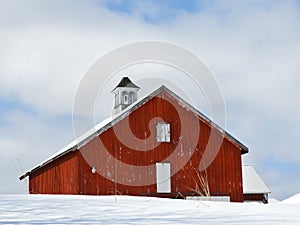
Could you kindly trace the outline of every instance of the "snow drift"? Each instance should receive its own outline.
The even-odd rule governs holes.
[[[282,201],[282,203],[293,204],[300,204],[300,193],[297,194],[287,199]]]
[[[148,197],[116,196],[103,196],[49,195],[0,195],[0,224],[96,224],[237,224],[241,225],[246,224],[300,224],[300,204],[286,204],[293,200],[299,201],[299,194],[283,202],[267,204],[255,203],[205,202],[197,201],[193,200],[167,199]]]

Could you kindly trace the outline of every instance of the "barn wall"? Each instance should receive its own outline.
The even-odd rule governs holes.
[[[242,174],[241,151],[234,147],[228,140],[224,139],[223,144],[215,160],[212,164],[208,169],[209,177],[211,186],[211,190],[215,192],[228,192],[232,201],[242,202],[243,200]]]
[[[268,199],[266,198],[264,194],[244,194],[244,200],[247,201],[256,201],[266,203],[268,203]]]
[[[81,148],[78,157],[79,170],[78,177],[79,194],[121,194],[155,196],[183,196],[195,194],[196,187],[195,182],[198,182],[198,174],[197,170],[209,138],[211,127],[197,115],[180,105],[167,93],[163,91],[140,107],[131,113],[128,119],[123,119]],[[242,202],[243,200],[241,153],[240,148],[229,140],[225,138],[220,150],[215,159],[205,172],[200,173],[200,175],[208,178],[208,182],[211,195],[225,195],[230,196],[231,201]],[[171,171],[174,175],[171,178],[171,194],[157,194],[155,182],[156,178],[155,163],[168,159],[172,154],[175,149],[180,149],[171,165]],[[158,116],[171,125],[171,142],[157,145],[155,137],[155,122],[150,120]],[[175,171],[178,164],[191,156],[191,158],[176,174]],[[194,153],[192,150],[192,140],[198,140]],[[141,166],[149,166],[148,170],[138,170],[134,168]],[[200,133],[197,137],[196,127],[192,125],[199,123]],[[151,184],[147,185],[142,185],[135,186],[135,184],[143,181]],[[128,128],[133,132],[134,138],[129,135]],[[93,166],[97,169],[97,173],[92,173]],[[141,151],[141,149],[152,149],[147,151]],[[188,129],[184,128],[183,125],[187,125]],[[185,135],[180,135],[183,130]],[[127,165],[132,165],[132,167],[127,167]],[[121,137],[125,139],[120,140]]]
[[[71,152],[57,159],[49,164],[38,170],[29,175],[29,192],[32,194],[78,194],[78,152]]]

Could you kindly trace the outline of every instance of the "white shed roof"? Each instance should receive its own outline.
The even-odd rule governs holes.
[[[255,194],[270,193],[270,191],[269,189],[263,181],[262,179],[251,165],[244,165],[242,170],[243,178],[243,190],[244,194]]]

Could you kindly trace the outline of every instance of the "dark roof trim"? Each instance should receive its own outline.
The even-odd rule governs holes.
[[[150,94],[139,101],[128,107],[119,113],[116,117],[112,119],[101,127],[100,127],[94,132],[68,149],[39,165],[30,171],[19,177],[20,181],[21,180],[28,176],[32,173],[48,164],[53,161],[72,151],[77,150],[83,146],[95,137],[99,135],[117,123],[121,120],[126,117],[133,111],[143,105],[162,91],[166,91],[169,94],[179,102],[192,111],[213,127],[220,131],[227,138],[237,145],[241,150],[241,154],[245,154],[249,152],[248,148],[227,132],[222,128],[215,123],[206,116],[184,100],[169,89],[163,85],[161,87],[154,91]]]
[[[20,180],[22,180],[26,177],[30,175],[32,173],[43,167],[51,162],[56,160],[57,159],[70,152],[73,151],[77,150],[77,145],[73,146],[72,148],[68,149],[60,154],[59,154],[43,163],[40,165],[39,165],[30,171],[19,177]]]

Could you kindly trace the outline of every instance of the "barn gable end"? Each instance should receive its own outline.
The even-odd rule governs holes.
[[[211,196],[229,196],[231,201],[240,202],[244,201],[243,192],[241,155],[247,153],[248,149],[238,141],[215,124],[202,114],[164,86],[163,86],[151,94],[127,108],[116,116],[97,127],[96,132],[88,133],[78,142],[60,154],[55,160],[49,161],[22,176],[23,178],[29,175],[31,192],[44,193],[90,194],[95,195],[120,194],[168,197],[181,197],[204,194],[197,186],[199,175],[207,178],[207,182]],[[180,152],[176,152],[177,156],[176,160],[171,163],[170,193],[158,193],[156,183],[156,170],[155,164],[164,161],[168,163],[168,159],[179,145]],[[218,136],[224,138],[217,156],[204,172],[199,172],[198,168],[208,142],[209,136],[212,130],[216,131]],[[155,132],[155,125],[157,121],[151,122],[152,118],[162,117],[164,122],[170,124],[171,141],[157,144],[156,136],[150,136]],[[131,169],[126,169],[117,166],[116,162],[120,162],[126,165],[131,165],[135,168],[142,166],[149,166],[149,170],[137,173]],[[190,125],[199,123],[199,135],[194,129],[186,129],[183,137],[181,133],[184,125]],[[48,182],[52,187],[55,182],[59,187],[47,190],[43,182]],[[104,157],[102,153],[103,149],[111,156],[111,161]],[[143,146],[155,146],[147,151],[139,151]],[[128,134],[128,125],[136,138],[132,139]],[[148,184],[135,185],[134,182],[140,182],[146,180]],[[125,146],[126,139],[131,142],[131,147]],[[192,140],[196,140],[195,148],[192,152]],[[105,163],[108,171],[100,170]],[[125,138],[122,142],[118,139],[118,135]],[[183,162],[182,168],[176,168]],[[96,173],[91,170],[95,169]]]

